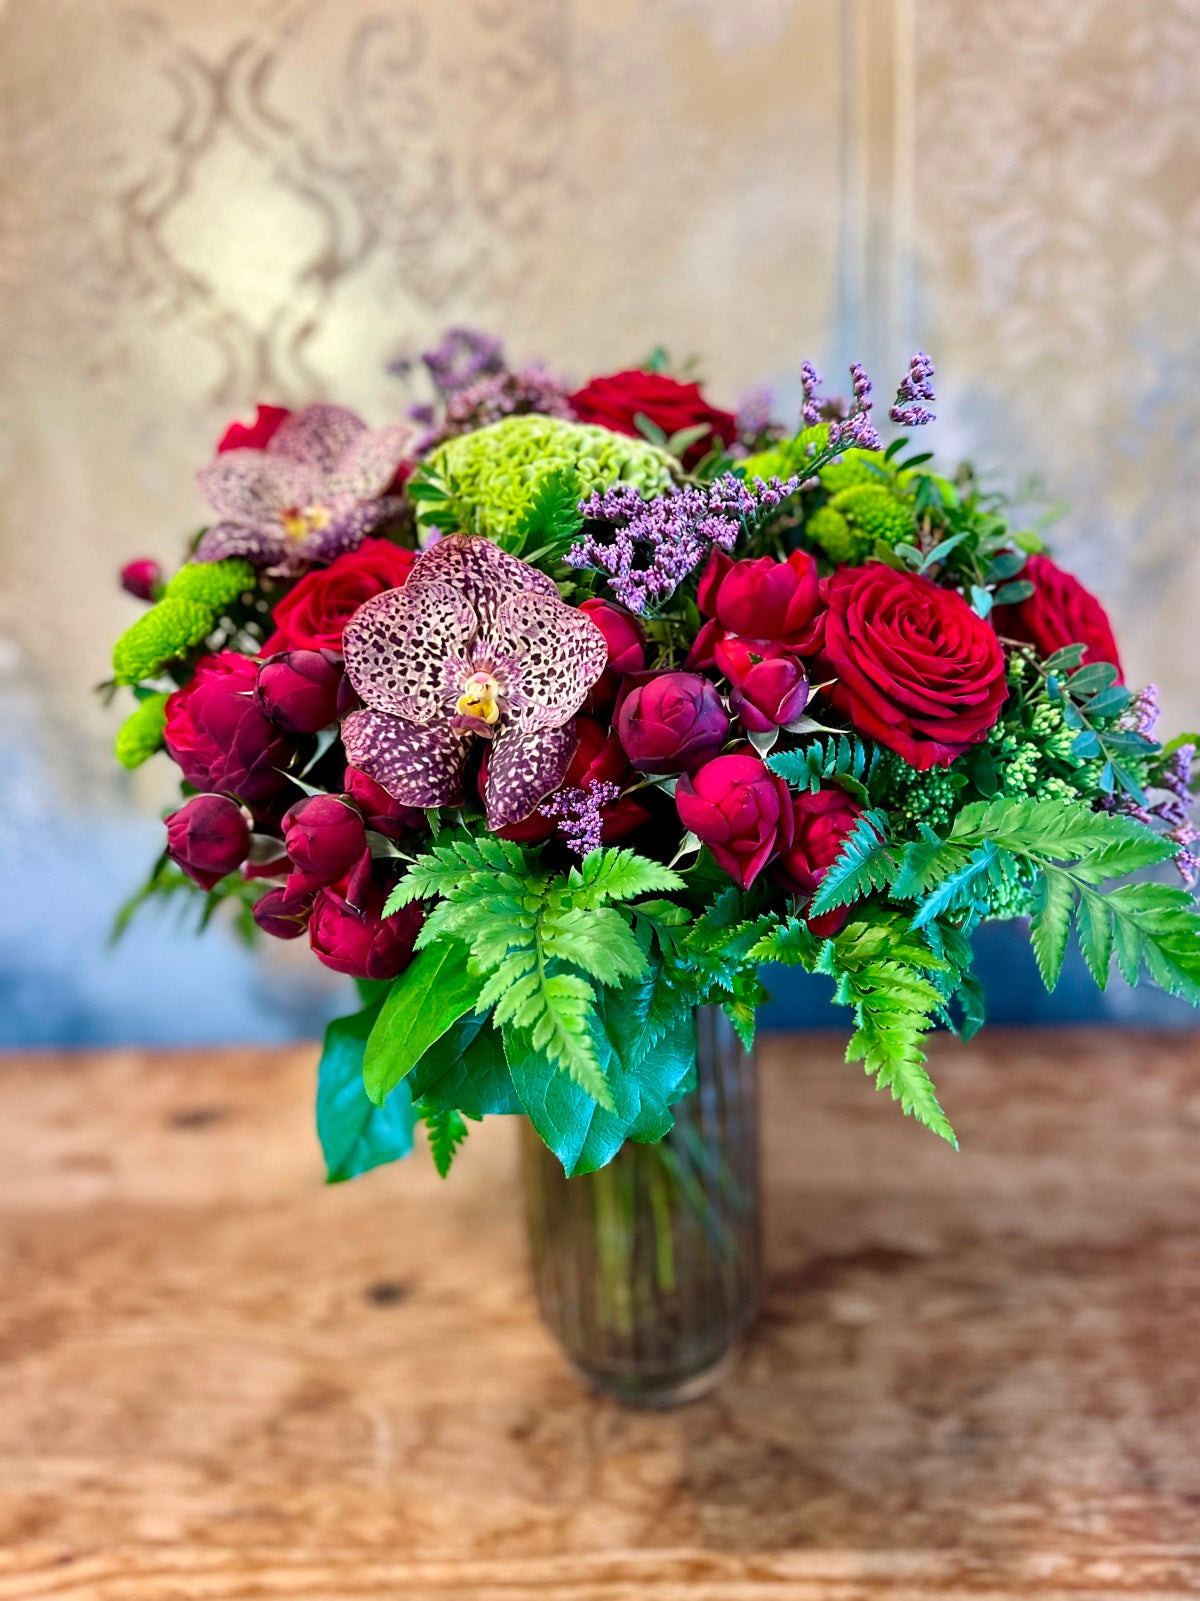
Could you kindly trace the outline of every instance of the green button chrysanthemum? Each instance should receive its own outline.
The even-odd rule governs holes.
[[[193,600],[172,597],[163,600],[149,610],[116,641],[113,653],[113,664],[116,681],[121,684],[134,684],[157,676],[167,664],[181,657],[205,639],[214,626],[213,608]]]
[[[116,735],[114,752],[121,765],[128,769],[135,769],[162,747],[167,693],[157,693],[146,697],[126,720]]]
[[[238,558],[206,563],[189,562],[166,584],[166,598],[192,600],[217,611],[231,604],[255,585],[255,571],[248,561]]]

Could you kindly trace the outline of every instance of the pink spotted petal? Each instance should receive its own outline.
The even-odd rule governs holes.
[[[462,777],[472,739],[443,722],[421,727],[385,713],[365,710],[351,713],[342,723],[342,738],[348,761],[387,791],[399,804],[417,807],[456,805],[463,803]]]
[[[220,522],[205,530],[192,558],[198,562],[214,562],[238,556],[249,561],[257,568],[269,568],[284,558],[286,544],[281,527],[276,535],[269,530],[244,523]]]
[[[281,513],[287,508],[304,506],[313,500],[320,485],[320,475],[308,464],[250,449],[235,449],[219,454],[197,474],[197,483],[203,497],[223,519],[269,528],[279,524]]]
[[[546,796],[562,784],[577,744],[575,724],[562,726],[521,734],[509,725],[505,726],[495,740],[488,758],[484,799],[486,808],[488,828],[492,830],[524,820]]]
[[[405,586],[410,591],[430,582],[448,585],[466,597],[478,617],[481,632],[487,633],[500,607],[516,593],[531,591],[558,597],[556,585],[546,574],[502,550],[492,542],[476,536],[453,534],[428,547],[419,557]]]
[[[592,685],[598,680],[607,665],[608,653],[604,635],[588,615],[562,603],[557,596],[525,593],[514,596],[501,607],[490,631],[482,635],[473,648],[477,659],[492,646],[509,665],[506,676],[509,700],[508,723],[516,731],[527,732],[559,726],[578,711]]]
[[[445,713],[444,663],[465,656],[476,631],[476,616],[468,603],[448,585],[427,584],[414,591],[411,580],[403,588],[390,590],[363,603],[348,623],[343,634],[343,652],[350,681],[362,700],[373,709],[425,725]]]
[[[387,490],[414,439],[414,432],[405,425],[391,425],[379,430],[359,434],[342,456],[326,483],[326,493],[332,500],[355,502],[373,500]]]
[[[323,476],[334,474],[343,458],[366,431],[366,424],[352,411],[335,405],[320,403],[304,407],[286,419],[268,443],[267,454],[276,458],[289,458],[308,464]]]

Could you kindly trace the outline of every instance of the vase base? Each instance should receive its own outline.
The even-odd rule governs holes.
[[[683,1406],[706,1396],[726,1378],[736,1364],[739,1348],[736,1344],[724,1352],[708,1366],[683,1377],[665,1376],[661,1378],[646,1374],[619,1374],[593,1371],[572,1360],[571,1367],[593,1390],[626,1406],[642,1410],[668,1410]]]

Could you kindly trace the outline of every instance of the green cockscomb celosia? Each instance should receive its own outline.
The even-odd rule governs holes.
[[[114,750],[117,759],[125,769],[133,769],[141,765],[162,747],[166,703],[169,696],[165,693],[155,693],[144,698],[122,725],[116,737]]]
[[[197,601],[174,597],[163,600],[149,610],[117,640],[113,653],[113,664],[116,681],[121,684],[134,684],[157,676],[167,664],[180,658],[205,639],[213,627],[214,615],[212,608]]]
[[[206,563],[190,562],[178,571],[166,586],[165,598],[192,600],[217,611],[231,604],[242,595],[255,587],[255,571],[249,562],[240,558],[230,558],[224,560]]]
[[[449,486],[454,500],[473,516],[472,532],[484,535],[504,547],[514,540],[524,515],[550,476],[567,472],[575,476],[578,500],[622,482],[630,483],[647,499],[662,493],[671,486],[673,459],[664,451],[645,441],[617,434],[598,426],[568,422],[538,415],[513,416],[445,442],[431,453],[420,477]],[[425,514],[430,503],[418,498],[418,518]]]

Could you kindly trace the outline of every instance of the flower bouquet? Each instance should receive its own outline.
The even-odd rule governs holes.
[[[430,385],[404,421],[374,431],[339,406],[260,407],[254,424],[231,426],[198,480],[213,517],[173,577],[133,562],[123,583],[151,606],[115,645],[113,682],[137,697],[115,749],[128,768],[163,748],[181,771],[184,802],[166,820],[167,848],[135,901],[194,894],[207,916],[227,900],[245,931],[308,941],[317,960],[360,981],[363,1008],[329,1027],[320,1069],[316,1119],[331,1181],[405,1155],[418,1122],[443,1173],[472,1121],[492,1113],[523,1113],[531,1226],[541,1303],[581,1367],[619,1388],[681,1392],[711,1370],[754,1307],[753,1036],[765,962],[827,975],[851,1018],[848,1053],[916,1119],[953,1144],[954,1134],[924,1067],[923,1038],[939,1025],[969,1036],[984,1021],[969,936],[983,919],[1026,918],[1041,978],[1055,985],[1072,929],[1100,987],[1112,968],[1200,1003],[1200,928],[1186,888],[1127,876],[1171,861],[1191,881],[1190,742],[1157,743],[1154,691],[1128,688],[1104,610],[965,468],[950,478],[905,433],[931,419],[931,363],[915,355],[888,412],[899,433],[884,448],[861,366],[848,403],[822,397],[820,375],[804,364],[802,416],[789,429],[760,401],[728,414],[654,362],[570,390],[537,368],[509,369],[496,342],[457,329],[406,374]]]

